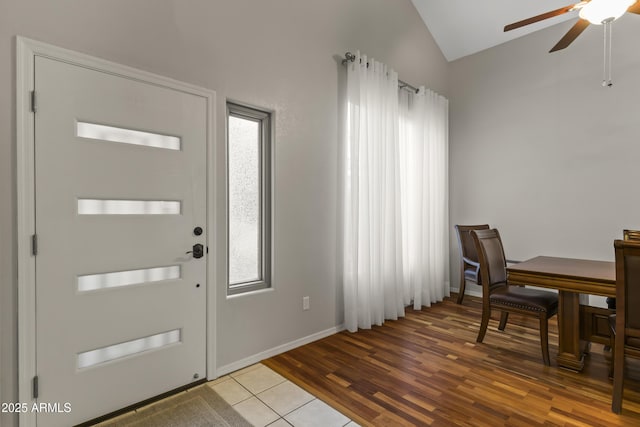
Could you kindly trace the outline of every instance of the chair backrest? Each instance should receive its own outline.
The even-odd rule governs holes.
[[[640,241],[636,240],[614,240],[615,253],[616,275],[616,301],[617,321],[623,326],[626,335],[640,337],[640,291]],[[622,330],[616,326],[617,334]]]
[[[488,224],[484,224],[482,225],[455,225],[455,227],[457,234],[461,257],[463,257],[475,262],[478,262],[478,257],[476,249],[473,238],[470,233],[475,230],[487,230],[490,228]]]
[[[638,230],[630,230],[627,229],[623,230],[623,239],[626,240],[640,240],[640,231]]]
[[[498,229],[489,229],[487,230],[475,230],[471,232],[474,240],[479,259],[483,290],[483,299],[487,299],[491,293],[498,289],[506,286],[506,258]]]

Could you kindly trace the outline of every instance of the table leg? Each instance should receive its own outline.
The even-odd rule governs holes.
[[[584,353],[588,351],[590,342],[580,339],[580,303],[588,303],[588,295],[584,295],[565,291],[559,291],[558,325],[559,341],[559,349],[557,359],[558,366],[576,371],[582,371],[584,364]]]

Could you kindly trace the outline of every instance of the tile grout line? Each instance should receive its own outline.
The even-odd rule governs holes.
[[[272,424],[280,420],[282,420],[288,424],[291,425],[285,417],[289,415],[299,409],[318,399],[314,396],[310,394],[313,398],[313,399],[297,407],[283,415],[277,411],[267,403],[261,399],[258,395],[288,382],[294,385],[295,384],[283,377],[283,381],[280,382],[256,394],[249,390],[241,383],[234,377],[229,377],[233,380],[249,393],[251,394],[251,396],[231,406],[235,406],[238,404],[246,401],[254,397],[268,408],[274,412],[278,417],[277,419],[267,425],[267,427]],[[265,366],[268,370],[269,368]]]
[[[311,400],[293,409],[286,413],[286,414],[282,415],[273,408],[267,403],[262,400],[259,396],[255,395],[256,398],[266,406],[273,411],[279,416],[283,419],[287,416],[303,407],[312,402],[319,399],[315,397]]]
[[[313,397],[310,401],[300,405],[283,415],[279,413],[276,409],[272,408],[268,403],[263,400],[257,394],[253,395],[261,402],[266,406],[273,411],[282,419],[293,412],[303,407],[314,400],[317,400],[317,398],[309,393]],[[291,383],[289,384],[296,385],[285,378],[283,381],[264,390],[259,393],[260,394],[286,383]]]
[[[268,408],[274,412],[279,418],[270,423],[265,426],[266,427],[282,419],[282,420],[286,422],[290,425],[280,414],[268,405],[263,401],[255,394],[246,388],[243,384],[236,380],[237,378],[229,376],[234,381],[250,394],[251,396],[231,406],[233,407],[254,397]],[[264,390],[263,392],[271,389],[289,380],[285,380],[275,385]]]
[[[347,422],[342,427],[346,426],[353,421],[340,412],[312,394],[307,392],[303,389],[301,389],[310,395],[312,399],[305,403],[287,412],[286,414],[282,415],[259,397],[258,395],[286,383],[288,383],[294,386],[299,387],[294,383],[286,378],[278,374],[283,380],[255,394],[240,382],[237,378],[258,368],[255,368],[236,376],[229,374],[228,376],[228,380],[222,381],[220,384],[232,379],[237,384],[243,389],[248,392],[250,396],[230,406],[235,407],[235,406],[247,401],[254,397],[267,408],[273,412],[278,418],[266,425],[266,427],[281,420],[288,424],[289,426],[293,426],[285,417],[316,401],[323,403],[335,411],[347,418]],[[259,365],[273,372],[273,370],[267,366],[259,363]]]
[[[293,426],[285,417],[295,411],[301,408],[312,401],[318,399],[314,397],[311,401],[301,405],[283,415],[282,415],[259,397],[258,394],[253,394],[252,392],[252,396],[262,403],[268,408],[274,412],[279,418],[275,420],[266,426],[267,427],[272,424],[273,424],[280,420],[286,422],[289,426]],[[259,393],[260,394],[272,389],[280,385],[284,384],[288,382],[294,384],[285,378],[283,381],[264,390]],[[250,393],[252,391],[246,390]]]

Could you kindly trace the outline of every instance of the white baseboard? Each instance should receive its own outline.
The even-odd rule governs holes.
[[[482,298],[482,292],[480,291],[470,290],[466,289],[465,291],[465,295],[469,295]],[[459,292],[459,288],[450,288],[450,291],[454,293],[458,293]]]
[[[342,331],[345,329],[344,325],[340,325],[290,342],[267,350],[245,358],[233,363],[218,367],[216,371],[217,376],[222,376],[246,367],[260,362],[265,359],[269,358],[301,346],[318,340]]]

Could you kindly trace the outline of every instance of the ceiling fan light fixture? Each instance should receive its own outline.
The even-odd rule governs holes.
[[[606,21],[610,22],[616,20],[626,12],[628,8],[636,2],[636,0],[591,0],[580,9],[579,14],[580,18],[587,20],[592,24],[599,25],[603,24]]]

